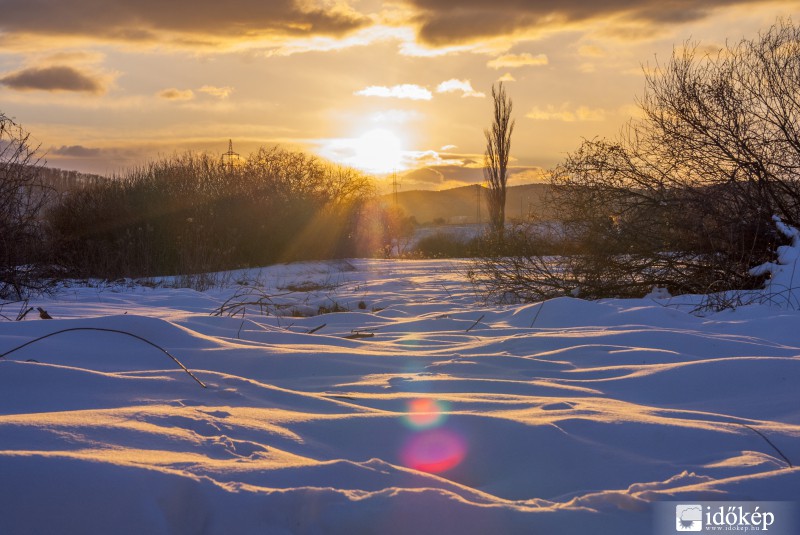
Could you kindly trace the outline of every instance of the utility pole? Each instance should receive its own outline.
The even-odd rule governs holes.
[[[399,186],[398,186],[396,170],[393,173],[393,177],[392,184],[393,190],[394,204],[396,208],[398,205],[398,190]]]
[[[481,225],[481,210],[480,206],[481,196],[481,185],[476,183],[476,220],[477,224]]]
[[[223,162],[227,162],[228,172],[231,173],[233,169],[233,163],[234,159],[239,159],[239,154],[233,151],[232,142],[229,138],[229,145],[228,152],[224,153],[221,158]]]

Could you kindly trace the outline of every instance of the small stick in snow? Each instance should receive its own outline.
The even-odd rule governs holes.
[[[448,295],[448,296],[452,298],[452,295],[448,288],[443,284],[445,283],[440,283],[441,287],[445,290]]]
[[[793,468],[793,464],[791,462],[777,446],[771,441],[762,433],[756,429],[748,425],[744,424],[739,424],[751,430],[756,433],[764,439],[784,460],[787,464],[789,468]]]
[[[308,331],[307,332],[306,334],[312,334],[320,330],[326,326],[328,324],[324,323],[323,324]]]
[[[350,396],[333,394],[327,394],[326,392],[325,396],[338,399],[352,400],[356,400],[356,398]]]
[[[545,301],[542,301],[531,323],[530,327],[532,328],[535,323],[537,320],[543,308],[544,302]]]
[[[478,325],[485,316],[485,314],[484,314],[469,327],[466,331],[467,332],[468,332]]]
[[[344,338],[349,339],[353,339],[370,338],[375,336],[375,334],[373,333],[365,333],[358,331],[352,331],[352,334],[344,337]]]

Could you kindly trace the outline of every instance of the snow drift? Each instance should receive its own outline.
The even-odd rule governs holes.
[[[257,274],[266,291],[281,293],[282,310],[312,310],[335,303],[341,312],[310,317],[260,316],[215,317],[210,314],[235,292],[233,288],[203,292],[162,289],[68,288],[51,300],[37,302],[56,319],[0,323],[0,353],[61,329],[99,328],[107,331],[75,330],[40,340],[0,360],[0,533],[276,533],[649,533],[652,503],[665,500],[800,500],[800,471],[788,464],[800,461],[800,410],[797,393],[800,376],[798,311],[754,305],[701,318],[686,313],[694,306],[678,298],[589,302],[568,298],[527,305],[486,306],[477,301],[457,262],[358,261],[276,266]],[[208,386],[203,389],[160,350],[111,329],[133,333],[169,351]],[[354,331],[371,337],[348,339]]]

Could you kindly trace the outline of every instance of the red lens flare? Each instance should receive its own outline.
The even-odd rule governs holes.
[[[406,443],[401,453],[401,459],[406,466],[417,470],[435,474],[447,471],[456,467],[462,462],[466,454],[466,446],[463,439],[458,435],[446,429],[433,429],[419,432],[413,435]]]

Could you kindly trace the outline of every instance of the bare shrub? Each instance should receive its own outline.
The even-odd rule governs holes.
[[[41,162],[37,154],[37,147],[32,146],[29,133],[0,111],[0,299],[22,300],[29,293],[43,290],[48,287],[48,268],[42,257],[42,229],[40,223],[42,207],[46,204],[49,192],[40,179]]]
[[[658,64],[648,73],[646,90],[639,102],[643,118],[629,123],[616,140],[587,140],[551,173],[551,210],[561,218],[561,253],[558,258],[526,253],[485,260],[475,269],[477,279],[511,282],[493,284],[495,294],[506,286],[519,295],[544,296],[566,291],[586,297],[642,296],[654,286],[667,287],[672,294],[753,288],[761,282],[748,269],[767,260],[780,239],[770,221],[775,213],[794,226],[800,217],[800,28],[782,19],[755,39],[745,39],[714,54],[701,55],[699,45],[689,43],[676,51],[665,65]]]

